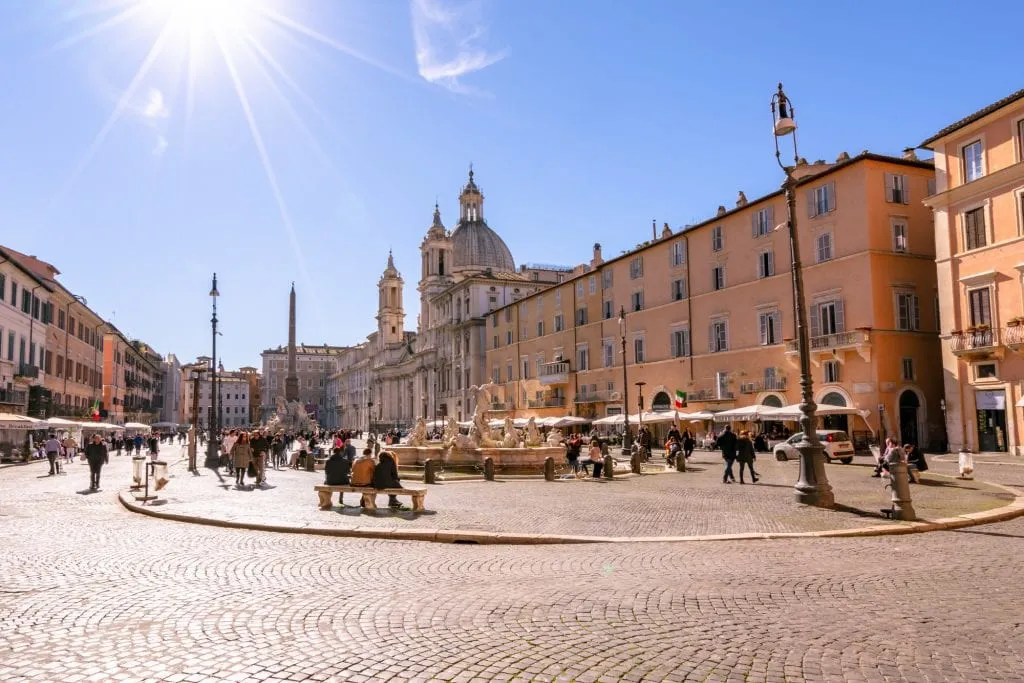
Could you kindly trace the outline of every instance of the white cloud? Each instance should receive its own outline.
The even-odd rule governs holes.
[[[158,134],[154,147],[152,151],[153,155],[158,158],[162,156],[166,150],[168,146],[168,141],[162,134]]]
[[[161,158],[169,146],[169,142],[165,134],[167,120],[170,116],[170,111],[167,105],[162,91],[157,88],[151,88],[143,102],[132,107],[138,117],[155,135],[152,151],[153,157]]]
[[[463,0],[460,4],[448,3],[441,0],[411,0],[411,14],[418,72],[426,81],[442,86],[454,92],[466,94],[480,92],[460,82],[462,77],[481,70],[505,58],[505,52],[489,52],[482,44],[486,34],[486,27],[481,18],[481,8],[479,0]]]
[[[169,111],[165,103],[163,94],[159,89],[153,88],[149,90],[147,102],[142,110],[142,115],[148,119],[163,119],[169,117]]]

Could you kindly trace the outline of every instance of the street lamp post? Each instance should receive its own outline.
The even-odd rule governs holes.
[[[626,314],[623,306],[620,306],[620,314],[618,320],[620,331],[622,355],[623,385],[624,430],[622,444],[622,454],[625,455],[629,454],[632,444],[632,438],[630,432],[628,410],[628,377],[626,351]]]
[[[205,368],[193,368],[191,372],[191,378],[193,382],[193,395],[192,426],[189,432],[188,459],[190,472],[197,472],[197,445],[199,414],[199,395],[200,379],[203,372],[205,372]]]
[[[219,465],[219,437],[220,429],[217,372],[216,340],[217,336],[217,299],[219,295],[216,276],[214,272],[211,289],[209,295],[212,300],[212,352],[211,377],[211,407],[210,424],[211,436],[209,441],[205,466],[209,468],[216,469]]]
[[[371,399],[367,404],[368,410],[368,424],[367,435],[369,436],[370,433],[372,433],[372,410],[374,403]]]
[[[778,91],[772,96],[771,105],[776,160],[787,176],[783,185],[787,206],[787,219],[791,254],[794,304],[800,365],[801,401],[800,405],[802,437],[795,445],[799,455],[800,466],[799,479],[795,486],[795,498],[798,503],[828,508],[835,506],[834,495],[826,475],[824,450],[818,439],[816,429],[816,405],[813,399],[813,382],[811,374],[810,346],[796,215],[796,180],[793,176],[793,170],[798,161],[796,130],[793,107],[779,82]],[[779,139],[792,134],[794,166],[787,166],[782,162]]]
[[[647,385],[645,381],[639,381],[634,383],[638,388],[638,441],[643,427],[642,416],[644,408],[643,386]]]

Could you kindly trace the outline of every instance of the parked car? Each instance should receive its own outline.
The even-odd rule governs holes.
[[[839,430],[817,430],[818,439],[824,447],[827,461],[839,460],[842,464],[848,464],[852,462],[855,451],[852,441],[847,433]],[[799,456],[796,445],[803,437],[802,432],[798,432],[784,442],[775,445],[774,450],[775,457],[778,461],[797,460]]]

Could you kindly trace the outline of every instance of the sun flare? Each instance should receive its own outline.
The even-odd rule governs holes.
[[[152,9],[167,17],[172,21],[190,30],[213,31],[236,29],[242,24],[246,10],[251,9],[254,4],[253,0],[149,0]]]

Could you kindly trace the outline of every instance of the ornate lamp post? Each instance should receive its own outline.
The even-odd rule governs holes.
[[[795,446],[799,454],[800,467],[799,478],[795,486],[795,497],[798,503],[828,508],[834,506],[834,495],[826,475],[824,450],[817,437],[816,426],[816,405],[813,399],[813,382],[811,374],[810,348],[796,215],[796,188],[797,182],[792,173],[799,158],[797,151],[796,124],[792,105],[779,82],[778,91],[772,96],[771,105],[776,160],[787,176],[783,185],[787,206],[787,220],[791,253],[794,303],[800,364],[801,401],[800,405],[802,438]],[[787,166],[781,161],[780,139],[792,135],[794,166]]]
[[[638,441],[643,427],[642,416],[644,405],[643,388],[647,383],[644,381],[639,381],[634,384],[638,387]]]
[[[216,276],[214,272],[211,289],[209,295],[212,300],[212,316],[211,320],[212,330],[211,394],[211,406],[210,427],[211,433],[207,453],[205,467],[215,469],[219,466],[220,419],[218,395],[216,342],[217,334],[217,299],[219,295]]]
[[[622,455],[628,455],[632,445],[632,439],[629,426],[628,405],[628,380],[626,350],[626,314],[623,306],[620,306],[620,314],[618,320],[620,332],[622,354],[623,388],[624,424],[624,430],[622,444]]]

